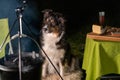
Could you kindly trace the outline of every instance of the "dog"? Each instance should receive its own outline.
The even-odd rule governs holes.
[[[64,66],[66,52],[68,49],[68,44],[65,37],[65,34],[66,30],[65,32],[66,27],[65,23],[66,21],[64,17],[61,13],[56,12],[50,9],[46,9],[42,11],[43,15],[43,19],[40,38],[40,42],[42,49],[41,51],[44,58],[44,61],[42,67],[42,77],[46,77],[49,74],[53,74],[55,73],[56,75],[57,71],[60,73],[61,77],[62,76],[64,75],[64,71],[63,68],[64,70],[63,64]]]

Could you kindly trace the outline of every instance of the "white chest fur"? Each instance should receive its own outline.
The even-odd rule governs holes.
[[[64,49],[60,49],[56,48],[59,47],[55,44],[60,40],[60,37],[58,37],[53,33],[44,33],[43,36],[43,43],[44,45],[42,47],[46,53],[48,55],[46,56],[50,56],[48,57],[53,61],[57,62],[62,58],[64,57],[65,50]],[[44,53],[43,55],[45,56]]]

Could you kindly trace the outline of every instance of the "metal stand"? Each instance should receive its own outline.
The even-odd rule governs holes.
[[[23,35],[22,30],[22,16],[23,18],[22,13],[23,12],[25,7],[26,1],[23,1],[23,5],[15,10],[19,21],[19,25],[18,36],[19,34],[18,39],[18,46],[19,60],[18,66],[19,70],[19,80],[22,80],[22,68],[21,64],[22,64],[21,58],[22,54],[21,56],[22,51],[21,46],[22,44],[21,43],[22,33]]]
[[[19,66],[18,64],[19,70],[19,80],[22,80],[22,76],[21,71],[22,71],[21,60],[21,51],[22,53],[21,44],[21,39],[22,35],[21,37],[22,33],[22,10],[20,9],[17,10],[19,21],[19,28],[18,35],[19,33],[18,42],[18,47],[19,59]]]

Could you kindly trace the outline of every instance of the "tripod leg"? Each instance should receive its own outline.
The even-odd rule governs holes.
[[[8,55],[13,54],[13,50],[11,42],[11,41],[10,39],[9,45],[10,47]]]
[[[28,30],[28,32],[29,30],[33,38],[35,35],[30,28],[27,23],[24,19],[23,17],[23,22],[24,22]]]

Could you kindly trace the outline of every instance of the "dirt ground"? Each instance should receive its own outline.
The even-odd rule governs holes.
[[[74,71],[66,73],[65,74],[63,78],[63,80],[76,80],[81,80],[82,76],[82,74],[81,70],[76,70],[78,71]],[[58,77],[58,75],[59,74],[50,74],[52,75],[48,75],[46,78],[42,78],[42,80],[62,80],[59,75]]]

